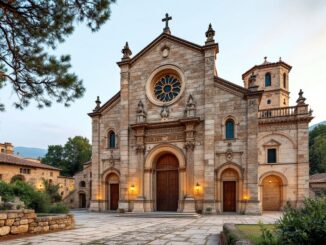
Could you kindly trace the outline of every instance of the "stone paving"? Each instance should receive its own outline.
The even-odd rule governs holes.
[[[93,245],[110,244],[169,244],[179,245],[194,244],[206,244],[204,245],[218,244],[218,234],[221,232],[223,223],[257,224],[260,220],[264,223],[273,223],[280,217],[280,213],[266,213],[261,216],[235,215],[217,215],[203,216],[199,218],[150,218],[128,217],[116,217],[116,214],[108,213],[94,213],[83,211],[74,211],[76,222],[76,229],[71,230],[28,237],[1,242],[0,244],[13,245],[25,245],[44,244],[48,245],[85,244]]]

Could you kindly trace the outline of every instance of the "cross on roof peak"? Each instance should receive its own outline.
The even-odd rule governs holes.
[[[172,17],[167,14],[169,13],[166,13],[165,16],[166,17],[162,19],[162,22],[165,22],[165,28],[163,29],[164,33],[168,33],[168,34],[172,33],[170,31],[169,25],[168,27],[168,23],[171,19],[172,21]]]

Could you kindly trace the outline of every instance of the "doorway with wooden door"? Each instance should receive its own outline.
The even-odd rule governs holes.
[[[222,207],[221,207],[223,212],[237,212],[237,208],[239,181],[239,176],[237,172],[237,171],[232,168],[226,168],[221,174],[221,189]]]
[[[179,172],[178,170],[179,166],[178,159],[172,154],[164,154],[157,160],[156,167],[156,211],[171,211],[175,212],[178,210],[179,192]]]
[[[116,174],[112,173],[106,177],[106,209],[111,211],[115,211],[118,209],[119,199],[119,178]]]
[[[223,211],[226,212],[236,212],[236,181],[223,181]]]
[[[278,176],[274,175],[269,175],[263,179],[262,194],[262,203],[263,211],[280,211],[282,202],[282,181]]]

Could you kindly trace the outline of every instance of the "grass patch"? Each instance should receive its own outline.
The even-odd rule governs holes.
[[[261,226],[258,224],[237,224],[235,226],[240,233],[247,239],[248,239],[254,243],[255,244],[259,244],[261,241],[261,237],[262,233],[261,230]],[[275,225],[271,224],[267,224],[263,226],[265,227],[273,233],[275,233]]]

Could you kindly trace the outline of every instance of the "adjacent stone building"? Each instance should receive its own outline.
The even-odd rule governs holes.
[[[60,169],[49,165],[43,164],[38,160],[34,159],[27,159],[17,156],[13,155],[13,151],[7,151],[7,153],[0,153],[0,181],[4,181],[8,183],[16,179],[28,182],[34,185],[38,189],[42,190],[44,187],[43,183],[43,179],[47,180],[55,184],[59,184],[60,188],[59,191],[63,199],[71,192],[74,190],[75,181],[73,177],[68,177],[60,176]]]
[[[92,168],[91,161],[89,161],[83,164],[83,170],[79,172],[74,175],[75,185],[74,191],[71,195],[67,197],[66,203],[67,203],[69,207],[74,208],[89,208],[90,206],[90,202],[92,194],[92,171],[91,173]]]
[[[262,64],[253,67],[243,74],[244,88],[220,77],[216,65],[219,47],[215,40],[215,32],[210,24],[206,34],[205,45],[199,45],[172,35],[168,26],[169,17],[165,16],[166,26],[161,34],[133,57],[128,43],[124,46],[122,59],[117,63],[120,68],[120,91],[102,106],[98,97],[95,109],[89,115],[92,119],[92,162],[90,167],[92,175],[90,210],[98,211],[123,209],[134,212],[165,211],[217,213],[231,212],[260,214],[263,210],[280,210],[288,200],[298,206],[309,193],[308,126],[312,116],[301,90],[296,105],[289,106],[290,83],[289,74],[292,67],[283,61],[269,62],[266,57]]]
[[[310,192],[310,196],[312,197],[325,195],[326,193],[326,173],[316,173],[318,174],[311,175],[309,180]]]

